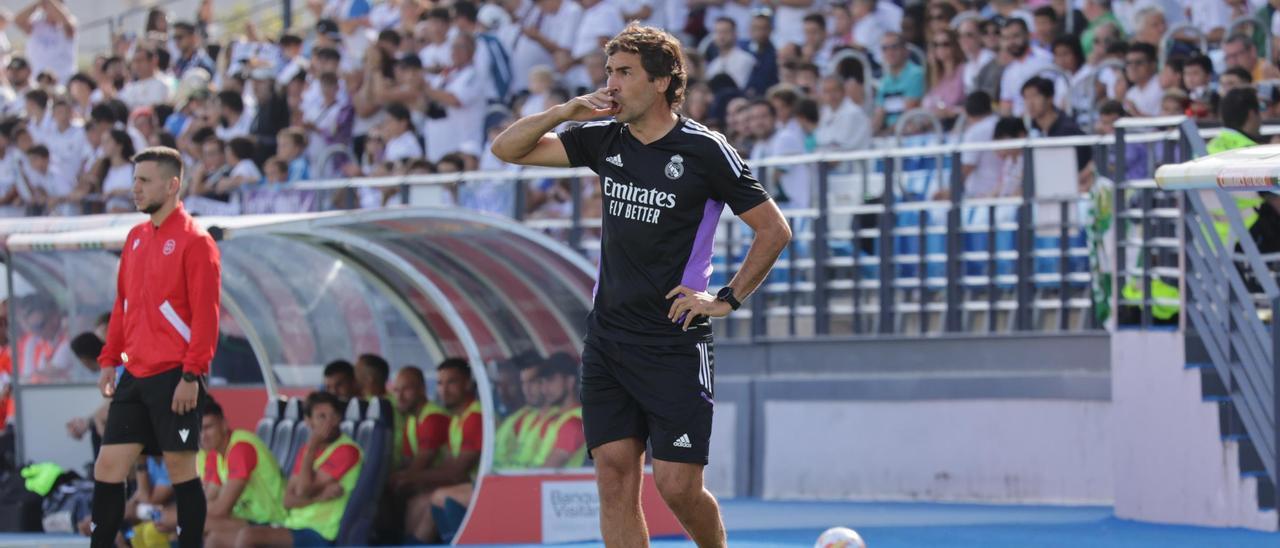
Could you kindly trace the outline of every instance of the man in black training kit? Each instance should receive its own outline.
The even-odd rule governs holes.
[[[136,207],[151,218],[131,229],[122,249],[118,273],[117,293],[105,344],[98,359],[102,369],[98,387],[110,401],[102,445],[94,468],[95,486],[92,507],[92,547],[113,547],[124,516],[125,481],[139,454],[163,455],[176,496],[179,545],[186,547],[202,546],[207,502],[195,466],[202,423],[200,409],[206,399],[204,381],[217,343],[220,282],[220,254],[212,238],[186,213],[179,199],[183,167],[178,150],[153,146],[135,156],[133,195]],[[126,370],[116,384],[116,367],[123,364]]]
[[[602,535],[608,547],[648,546],[648,534],[640,504],[645,441],[651,441],[655,481],[663,498],[693,540],[701,547],[725,547],[726,537],[716,500],[703,486],[703,467],[707,464],[714,400],[714,371],[710,317],[725,317],[759,286],[791,236],[784,217],[725,137],[674,112],[683,98],[686,77],[677,40],[663,30],[632,24],[606,45],[608,86],[514,123],[493,141],[493,154],[507,162],[551,167],[588,166],[601,177],[604,212],[600,270],[584,347],[581,389],[585,438],[596,465]],[[754,230],[755,238],[741,270],[715,296],[707,292],[715,229],[725,204]],[[556,134],[549,131],[565,121],[589,121]],[[590,121],[612,115],[613,121]]]

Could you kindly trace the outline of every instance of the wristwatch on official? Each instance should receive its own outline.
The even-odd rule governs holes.
[[[740,308],[741,304],[735,296],[732,287],[728,286],[724,286],[717,294],[716,299],[728,303],[734,311],[738,310]]]
[[[198,381],[199,377],[195,374],[190,372],[184,371],[182,374],[182,380],[186,382],[194,382]]]

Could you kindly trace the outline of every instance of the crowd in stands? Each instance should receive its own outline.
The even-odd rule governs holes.
[[[15,12],[0,13],[0,216],[132,211],[130,155],[149,145],[170,145],[181,150],[187,163],[185,197],[192,212],[211,214],[325,207],[376,207],[403,201],[453,204],[511,215],[567,217],[573,189],[562,180],[536,181],[517,202],[509,182],[470,181],[408,196],[397,186],[345,195],[342,203],[279,205],[271,194],[306,180],[512,169],[489,153],[487,142],[512,120],[606,85],[602,45],[630,20],[665,28],[683,40],[690,79],[681,113],[719,131],[752,159],[816,151],[867,149],[880,136],[927,131],[930,124],[898,120],[913,109],[925,109],[970,143],[1007,137],[1107,132],[1116,117],[1185,114],[1216,124],[1221,100],[1232,88],[1256,88],[1264,118],[1280,114],[1272,42],[1280,22],[1276,0],[467,0],[309,0],[296,25],[277,35],[263,35],[251,21],[236,29],[218,26],[213,1],[204,0],[197,19],[172,21],[164,11],[154,9],[141,33],[115,36],[111,50],[84,55],[77,51],[78,23],[61,0],[36,0]],[[991,152],[966,155],[972,196],[1016,194],[1016,159]],[[770,171],[766,185],[785,207],[804,208],[812,202],[812,167]],[[1093,179],[1091,160],[1084,149],[1077,158],[1082,189]],[[598,185],[582,185],[586,204],[599,202]],[[1186,25],[1200,31],[1176,32],[1165,40],[1168,29]]]

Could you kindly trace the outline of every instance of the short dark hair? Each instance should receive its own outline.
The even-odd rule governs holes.
[[[225,414],[221,405],[216,402],[212,397],[208,397],[201,413],[205,416],[209,416],[216,417],[220,419],[225,419]]]
[[[397,47],[401,44],[402,38],[399,32],[393,29],[388,28],[380,31],[377,37],[377,41],[381,42],[384,41],[392,44]]]
[[[87,74],[83,72],[77,72],[71,76],[68,82],[68,87],[73,82],[80,82],[88,86],[92,90],[97,90],[97,83]]]
[[[1249,71],[1242,67],[1232,67],[1223,72],[1223,75],[1233,75],[1240,79],[1245,83],[1252,84],[1253,80],[1252,74]]]
[[[374,380],[382,384],[386,384],[390,374],[390,366],[387,360],[378,354],[367,353],[357,357],[356,363],[361,366],[368,367],[375,377]]]
[[[454,370],[461,372],[465,378],[470,379],[472,378],[472,373],[471,368],[466,359],[458,357],[450,357],[442,361],[436,368],[437,371]]]
[[[425,376],[421,368],[413,365],[407,365],[399,370],[398,374],[407,374],[415,379],[415,381],[421,384],[425,384]]]
[[[765,99],[756,99],[749,102],[748,108],[752,108],[754,107],[761,106],[765,107],[768,111],[770,115],[776,117],[777,113],[772,103]]]
[[[611,56],[619,52],[629,52],[639,56],[644,70],[652,81],[662,77],[670,77],[670,82],[664,95],[668,104],[673,108],[683,102],[687,78],[686,70],[683,63],[682,50],[679,40],[667,32],[659,28],[644,26],[632,21],[626,28],[607,43],[605,48],[606,54]]]
[[[354,369],[351,363],[345,360],[340,359],[329,362],[323,370],[323,377],[329,377],[339,375],[344,375],[350,378],[354,379]]]
[[[27,91],[24,96],[27,101],[30,101],[38,104],[43,107],[48,105],[49,99],[49,95],[45,90],[38,88]]]
[[[34,156],[48,159],[50,155],[48,148],[42,144],[36,144],[26,150],[26,154],[29,156]]]
[[[289,163],[283,158],[277,155],[269,158],[264,162],[264,169],[267,167],[273,167],[286,175],[286,179],[289,169]]]
[[[310,418],[314,410],[317,405],[329,405],[333,408],[335,412],[340,414],[344,411],[342,408],[342,403],[337,396],[327,392],[321,391],[315,391],[307,396],[305,403],[305,415]]]
[[[1029,89],[1033,89],[1043,97],[1050,98],[1054,97],[1055,86],[1053,81],[1047,78],[1036,76],[1028,79],[1022,86],[1019,93],[1024,93]]]
[[[1024,138],[1027,134],[1026,126],[1021,118],[1009,116],[999,118],[995,127],[993,138],[998,139]]]
[[[971,117],[984,116],[991,114],[993,112],[992,103],[992,97],[984,91],[979,90],[971,93],[965,98],[964,106],[964,110],[967,116]]]
[[[730,17],[724,16],[720,16],[715,20],[715,24],[723,23],[727,23],[732,27],[736,29],[736,21]]]
[[[802,119],[817,123],[820,116],[818,102],[811,98],[807,97],[800,100],[795,107],[795,115]]]
[[[187,33],[194,34],[196,30],[195,24],[184,20],[175,22],[172,26],[174,31],[182,31]]]
[[[253,159],[255,149],[253,141],[247,137],[241,136],[230,139],[228,143],[227,147],[238,160]]]
[[[539,378],[546,378],[557,375],[577,377],[579,368],[575,359],[567,353],[563,352],[558,352],[551,355],[538,366],[538,371],[536,376]]]
[[[245,109],[243,98],[240,93],[230,90],[218,92],[217,97],[219,104],[228,108],[237,113],[243,113]]]
[[[438,7],[428,10],[424,15],[424,20],[429,19],[441,19],[449,23],[453,17],[447,8]]]
[[[210,140],[217,140],[221,149],[225,150],[226,143],[217,137],[216,130],[211,127],[200,127],[192,132],[191,139],[193,143],[203,146],[204,143]]]
[[[845,57],[838,62],[835,72],[844,80],[852,79],[860,84],[864,84],[864,66],[861,60],[854,57]]]
[[[1237,32],[1230,35],[1223,43],[1224,45],[1234,43],[1244,45],[1246,48],[1256,50],[1256,46],[1251,37],[1247,34]]]
[[[454,2],[453,7],[454,13],[456,17],[473,23],[477,22],[478,14],[478,8],[476,4],[468,0],[459,0]]]
[[[336,48],[328,47],[321,47],[314,50],[313,56],[318,59],[323,58],[336,61],[341,59],[341,54]]]
[[[826,19],[821,13],[813,12],[806,15],[803,19],[803,23],[814,23],[820,26],[825,30],[826,26]]]
[[[465,170],[465,160],[461,153],[455,152],[444,155],[437,163],[436,169],[438,170],[440,164],[451,164],[459,171]]]
[[[1066,47],[1076,59],[1077,65],[1083,65],[1085,61],[1085,56],[1080,41],[1076,38],[1070,35],[1065,35],[1054,39],[1051,46],[1051,51],[1055,50],[1060,47]]]
[[[173,148],[161,146],[155,146],[144,149],[136,154],[132,160],[134,164],[151,161],[163,167],[173,176],[182,179],[183,173],[183,164],[181,153]]]
[[[307,136],[305,131],[299,127],[291,126],[281,130],[278,135],[278,140],[287,140],[292,141],[294,145],[300,148],[306,147],[307,143]]]
[[[301,46],[303,42],[302,38],[295,34],[291,33],[283,33],[279,40],[279,45],[282,47]]]
[[[1098,112],[1100,116],[1113,116],[1124,117],[1128,115],[1123,104],[1119,101],[1114,99],[1104,101],[1099,107]]]
[[[1208,56],[1201,54],[1197,54],[1187,60],[1183,68],[1191,66],[1198,66],[1208,75],[1212,76],[1214,72],[1212,60]]]
[[[1021,28],[1023,32],[1029,32],[1029,28],[1024,20],[1019,17],[1010,17],[1005,20],[1001,26],[1001,29],[1008,28],[1013,26],[1017,26]]]
[[[104,343],[94,332],[83,332],[70,341],[70,348],[76,357],[88,359],[95,359],[101,354]]]
[[[419,55],[415,53],[409,53],[400,57],[396,62],[397,66],[413,69],[423,69],[423,64]]]
[[[1253,87],[1239,87],[1229,90],[1219,103],[1219,114],[1224,126],[1231,129],[1240,130],[1247,120],[1250,112],[1257,112],[1259,103],[1257,92]]]
[[[1154,45],[1143,42],[1135,42],[1130,44],[1127,53],[1137,52],[1145,57],[1148,62],[1154,62],[1157,58],[1157,52]]]
[[[1056,11],[1051,6],[1045,5],[1033,11],[1033,17],[1045,17],[1056,23],[1058,17]]]

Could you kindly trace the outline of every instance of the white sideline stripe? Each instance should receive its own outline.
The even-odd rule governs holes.
[[[178,332],[186,342],[190,343],[191,339],[191,331],[189,326],[181,319],[176,311],[172,306],[169,301],[165,300],[160,307],[160,311],[165,318]]]

